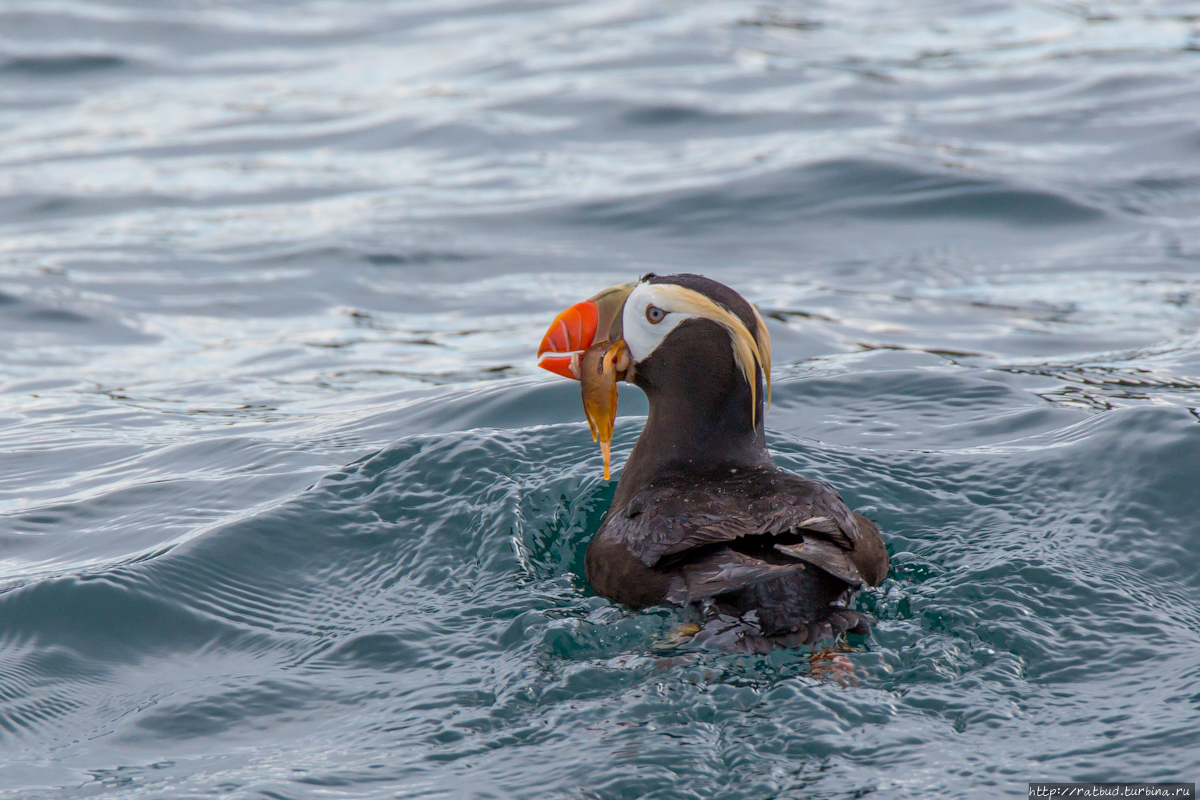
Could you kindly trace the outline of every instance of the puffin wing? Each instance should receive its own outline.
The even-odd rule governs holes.
[[[773,564],[730,549],[722,547],[697,559],[681,565],[673,577],[666,599],[670,602],[682,605],[737,590],[792,574],[804,568],[802,564],[795,562],[788,564]]]
[[[676,561],[689,551],[750,536],[777,536],[793,534],[775,548],[784,555],[814,565],[853,585],[876,584],[887,572],[887,555],[877,528],[864,517],[851,513],[831,485],[770,468],[741,469],[701,475],[670,475],[653,481],[620,509],[614,509],[605,524],[605,536],[620,543],[647,566],[652,568],[665,558]],[[726,580],[736,573],[749,577],[748,564],[717,566],[715,575],[725,569]],[[753,568],[761,572],[772,565],[762,562]],[[695,563],[697,569],[706,569],[703,558]],[[698,578],[701,584],[710,585],[714,579]]]

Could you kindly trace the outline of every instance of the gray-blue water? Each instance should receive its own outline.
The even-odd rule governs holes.
[[[1200,761],[1200,11],[1194,2],[592,0],[575,2],[4,0],[0,15],[0,798],[667,798],[1018,797],[1029,780],[1197,780]],[[573,384],[536,369],[533,353],[550,318],[568,304],[645,272],[700,271],[738,288],[769,317],[777,371],[768,439],[781,465],[828,479],[885,531],[892,577],[856,602],[880,619],[873,638],[851,646],[854,680],[829,680],[802,649],[756,657],[660,648],[678,618],[669,608],[632,613],[593,596],[582,574],[582,552],[611,496]],[[646,402],[630,388],[614,444],[618,468],[638,435]]]

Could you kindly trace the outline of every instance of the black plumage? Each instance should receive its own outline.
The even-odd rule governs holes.
[[[889,557],[877,527],[863,516],[851,512],[830,484],[779,470],[766,449],[763,428],[763,374],[755,370],[759,388],[754,394],[735,362],[729,332],[708,318],[692,318],[678,325],[644,361],[634,363],[626,377],[646,392],[650,405],[648,421],[624,468],[613,501],[586,554],[587,577],[598,594],[634,608],[669,602],[690,609],[698,618],[696,641],[708,640],[726,649],[765,652],[774,647],[813,643],[846,632],[869,633],[868,618],[843,606],[851,594],[863,585],[877,585],[886,575]],[[698,275],[651,277],[650,282],[673,283],[705,295],[734,314],[756,335],[758,319],[747,301],[727,287]]]

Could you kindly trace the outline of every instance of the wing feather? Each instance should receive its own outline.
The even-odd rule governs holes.
[[[803,542],[793,545],[777,544],[773,546],[779,552],[813,565],[850,584],[856,588],[860,587],[864,582],[848,551],[830,542],[806,537]]]
[[[804,569],[804,565],[799,563],[777,565],[725,548],[720,549],[700,559],[683,565],[679,569],[666,598],[669,602],[683,604],[697,601],[788,575]]]

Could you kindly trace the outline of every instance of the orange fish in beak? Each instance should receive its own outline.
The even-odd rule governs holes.
[[[618,398],[617,381],[624,379],[630,360],[628,348],[621,339],[616,342],[601,342],[586,350],[580,361],[580,377],[582,398],[585,412],[594,440],[600,442],[604,464],[604,480],[610,480],[610,447],[617,410]]]
[[[584,409],[594,441],[600,442],[604,461],[604,479],[610,480],[610,447],[618,404],[617,381],[625,378],[630,365],[630,354],[621,336],[621,313],[625,301],[635,284],[622,284],[602,291],[588,300],[576,304],[557,315],[544,337],[538,350],[539,366],[557,374],[580,381]]]

